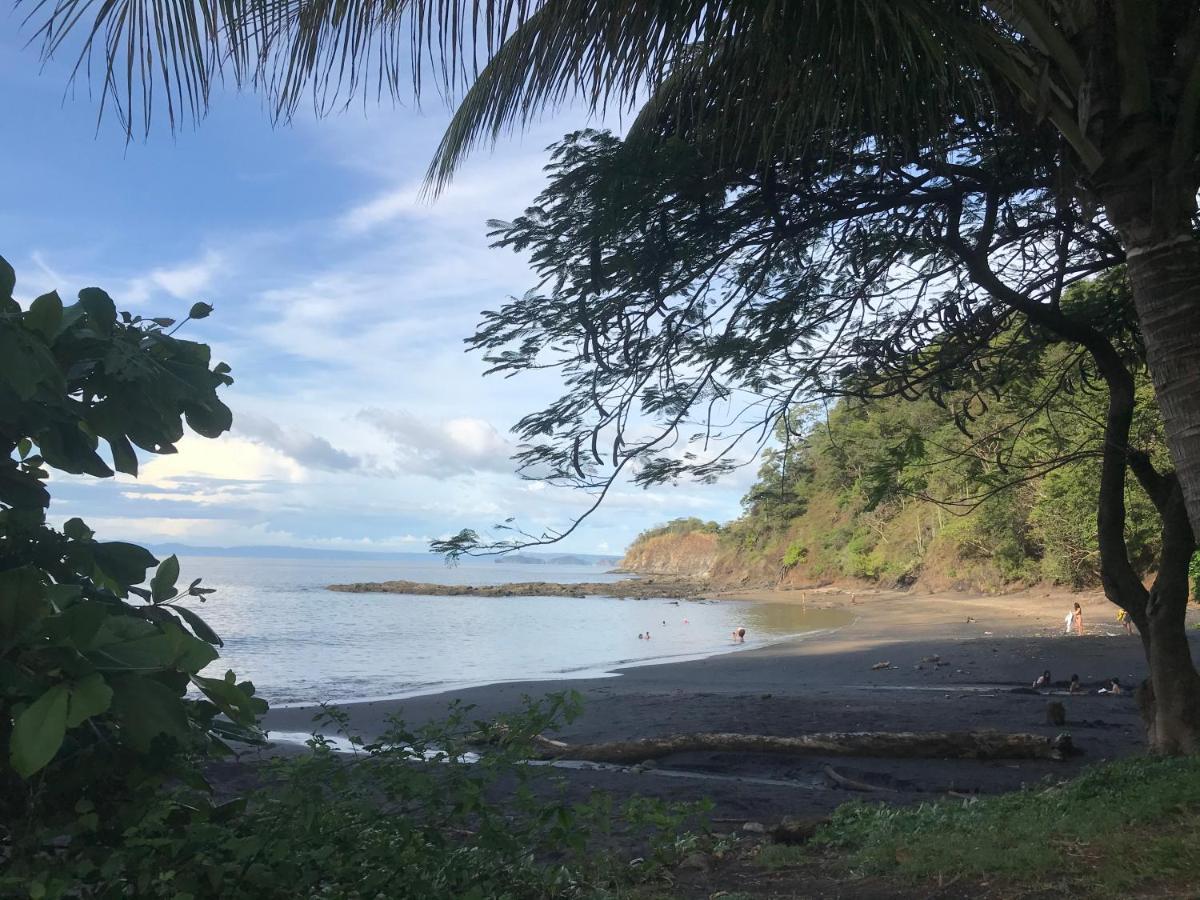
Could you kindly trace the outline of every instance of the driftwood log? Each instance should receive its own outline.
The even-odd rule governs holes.
[[[836,786],[848,790],[867,792],[879,792],[896,793],[893,788],[872,784],[845,776],[838,772],[830,766],[824,766],[823,771],[824,775]]]
[[[564,759],[610,763],[635,763],[683,752],[718,752],[940,759],[1033,759],[1064,760],[1072,751],[1070,735],[1061,734],[1052,738],[1030,733],[973,732],[832,732],[789,737],[731,733],[688,733],[636,740],[574,745],[541,737],[536,740],[537,760]]]

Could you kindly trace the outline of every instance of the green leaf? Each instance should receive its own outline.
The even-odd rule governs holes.
[[[193,304],[189,311],[189,318],[194,319],[203,319],[208,317],[212,313],[213,308],[210,304],[202,302],[198,302]]]
[[[264,702],[253,697],[237,686],[225,680],[197,676],[192,676],[192,682],[227,716],[233,721],[243,725],[254,725],[260,713],[265,711],[266,707]]]
[[[94,532],[88,528],[81,518],[73,517],[65,522],[63,528],[64,535],[73,540],[89,540],[94,536]]]
[[[53,291],[35,298],[28,311],[24,314],[23,321],[27,327],[43,336],[47,343],[52,343],[61,328],[63,317],[63,305],[57,293]]]
[[[16,279],[15,272],[13,268],[4,257],[0,256],[0,299],[8,299],[12,297],[12,293],[15,288]]]
[[[76,727],[90,717],[101,714],[109,708],[114,693],[99,673],[94,673],[69,685],[70,697],[66,723],[68,728]]]
[[[0,379],[5,383],[23,400],[31,400],[40,386],[47,385],[60,391],[66,388],[63,376],[54,357],[49,352],[45,344],[14,324],[0,322]]]
[[[211,644],[188,633],[176,621],[163,626],[172,648],[172,667],[186,673],[193,674],[202,670],[220,656]]]
[[[195,431],[204,437],[217,438],[232,426],[232,411],[223,403],[215,398],[208,402],[191,404],[185,407],[185,415],[188,425]]]
[[[72,606],[64,612],[47,620],[44,629],[45,636],[54,645],[69,645],[81,652],[91,648],[103,624],[112,614],[111,608],[105,604],[88,600],[82,600]]]
[[[172,555],[160,563],[150,585],[153,601],[158,603],[171,598],[176,592],[175,586],[180,572],[179,562],[176,555]]]
[[[135,452],[129,440],[123,435],[115,435],[106,438],[110,446],[113,459],[113,467],[117,471],[136,477],[138,473],[138,460]]]
[[[92,553],[96,563],[105,574],[123,587],[144,582],[146,570],[156,565],[158,561],[150,552],[141,546],[124,542],[104,542],[95,544],[92,548]]]
[[[69,693],[65,685],[56,685],[45,692],[16,718],[13,727],[10,746],[10,761],[15,771],[23,777],[27,778],[47,765],[58,751],[65,736],[68,709]]]
[[[45,584],[37,571],[29,566],[0,572],[0,644],[10,643],[40,621],[52,611],[46,596]]]
[[[171,609],[182,617],[189,625],[200,639],[217,646],[223,646],[223,642],[213,629],[196,613],[192,610],[182,606],[172,605]]]
[[[88,316],[89,323],[95,331],[102,335],[110,335],[117,320],[117,315],[115,304],[106,292],[98,288],[90,287],[80,291],[78,296],[80,302]]]
[[[185,742],[189,734],[189,726],[184,705],[179,695],[158,681],[138,676],[124,676],[113,680],[111,684],[113,691],[112,710],[120,725],[123,737],[132,747],[143,752],[148,751],[155,736],[166,735]]]

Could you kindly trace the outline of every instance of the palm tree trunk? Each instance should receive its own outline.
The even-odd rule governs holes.
[[[1128,267],[1139,320],[1147,352],[1148,361],[1165,427],[1167,440],[1180,480],[1193,529],[1200,533],[1200,243],[1193,238],[1188,232],[1153,247],[1128,248]]]
[[[1166,162],[1148,163],[1110,183],[1099,185],[1097,192],[1110,221],[1120,232],[1125,250],[1135,306],[1166,435],[1194,532],[1200,535],[1200,245],[1192,228],[1197,209],[1195,179],[1188,172],[1168,172]]]

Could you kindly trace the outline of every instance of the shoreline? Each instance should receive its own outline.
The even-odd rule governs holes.
[[[1087,764],[1142,752],[1145,737],[1132,691],[1119,697],[1094,693],[1102,680],[1115,676],[1132,689],[1147,670],[1139,640],[1123,633],[1104,599],[1070,592],[1028,592],[999,596],[921,595],[882,592],[855,594],[808,591],[809,603],[848,610],[854,620],[826,633],[693,660],[624,667],[613,677],[503,682],[406,698],[340,704],[353,732],[369,740],[384,731],[395,714],[410,728],[443,718],[454,701],[470,706],[469,721],[486,720],[521,709],[523,697],[575,690],[584,700],[580,717],[547,733],[570,744],[625,740],[699,731],[790,736],[833,731],[999,731],[1051,736],[1068,730],[1081,754],[1066,761],[1000,761],[770,756],[751,753],[682,752],[656,761],[653,766],[553,768],[569,799],[584,801],[595,790],[673,800],[712,799],[715,815],[762,822],[789,815],[824,814],[855,796],[906,803],[957,793],[996,793],[1074,775]],[[309,733],[318,706],[273,707],[262,723],[271,731]],[[826,765],[853,779],[886,786],[887,795],[858,795],[827,783]],[[1077,599],[1085,605],[1085,635],[1062,636],[1062,608]],[[801,603],[798,592],[731,592],[726,598]],[[1066,728],[1046,724],[1046,705],[1053,700],[1066,706]],[[1055,692],[1033,692],[1031,682],[1046,668],[1051,668]],[[1091,688],[1086,695],[1060,693],[1073,673]],[[1194,654],[1200,651],[1200,631],[1188,628]],[[303,752],[280,744],[276,752]]]
[[[569,686],[571,682],[617,678],[631,670],[696,662],[732,654],[747,653],[780,645],[824,637],[854,623],[852,619],[842,625],[770,638],[749,645],[732,643],[721,648],[691,653],[681,653],[641,660],[618,661],[612,666],[580,667],[579,674],[571,674],[573,670],[537,675],[445,685],[433,690],[417,689],[410,693],[381,696],[371,696],[330,702],[326,705],[340,708],[365,704],[398,704],[422,698],[439,696],[454,697],[461,692],[511,684],[561,683]],[[307,701],[272,703],[271,711],[289,709],[318,710],[321,704]]]

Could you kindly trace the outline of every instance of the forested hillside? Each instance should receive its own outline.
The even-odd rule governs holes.
[[[849,578],[885,584],[992,591],[1041,582],[1083,587],[1099,584],[1096,503],[1105,392],[1089,380],[1068,347],[1046,341],[1013,366],[1013,375],[991,393],[967,392],[875,399],[845,398],[826,408],[800,408],[776,435],[779,448],[766,451],[757,482],[744,499],[744,515],[721,528],[707,569],[718,582],[808,584]],[[1153,569],[1158,548],[1158,519],[1149,500],[1132,477],[1127,488],[1127,536],[1131,557],[1143,574]],[[660,556],[670,556],[678,569],[686,532],[713,529],[702,522],[682,520],[671,528],[648,531],[633,544],[625,561],[630,569],[655,570]],[[1150,386],[1141,381],[1132,444],[1165,462],[1165,451]],[[1093,285],[1073,299],[1079,305],[1105,286]]]

